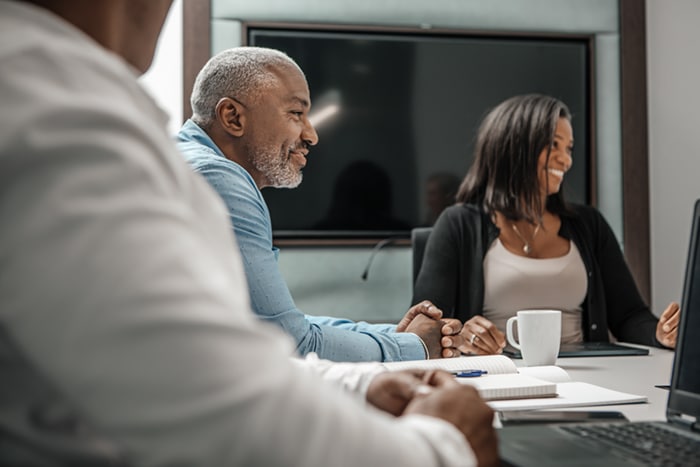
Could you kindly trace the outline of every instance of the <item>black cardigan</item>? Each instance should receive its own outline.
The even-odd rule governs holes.
[[[600,213],[593,206],[571,205],[571,212],[560,216],[561,224],[559,235],[574,242],[580,253],[588,275],[587,293],[582,308],[582,329],[585,341],[609,341],[608,330],[620,341],[659,346],[655,336],[658,319],[653,315],[641,297],[612,230]],[[483,311],[484,286],[483,259],[489,247],[499,234],[499,229],[494,225],[489,216],[476,205],[454,205],[444,211],[436,222],[427,244],[421,268],[414,287],[413,304],[427,299],[443,310],[446,316],[465,321]]]

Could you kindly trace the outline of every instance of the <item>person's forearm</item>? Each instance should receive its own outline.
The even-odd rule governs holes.
[[[283,328],[297,340],[297,350],[302,356],[314,351],[321,358],[336,361],[349,361],[353,362],[368,361],[386,361],[417,360],[426,358],[424,348],[417,336],[409,333],[375,333],[350,331],[329,326],[321,326],[313,324],[306,320],[295,320],[296,326],[290,326],[288,315],[283,323]]]
[[[333,321],[326,318],[317,318],[306,315],[296,307],[271,251],[267,251],[253,239],[240,235],[236,238],[243,237],[241,249],[245,262],[245,270],[249,285],[253,309],[260,318],[281,328],[295,340],[298,353],[302,356],[314,351],[321,358],[336,361],[391,361],[425,359],[425,353],[419,339],[415,336],[407,333],[377,332],[371,324],[350,325],[348,320]]]
[[[314,353],[308,353],[305,358],[292,358],[290,362],[302,371],[312,372],[327,381],[338,386],[347,392],[354,395],[358,400],[365,401],[368,386],[374,377],[379,374],[388,371],[380,362],[353,363],[340,363],[327,360],[321,359]]]
[[[384,323],[379,324],[362,321],[353,321],[349,319],[326,316],[305,315],[310,322],[317,324],[331,326],[342,329],[363,332],[377,332],[390,333],[396,331],[396,324]]]

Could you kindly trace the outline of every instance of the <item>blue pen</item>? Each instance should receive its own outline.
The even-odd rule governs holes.
[[[473,369],[469,369],[469,370],[460,371],[458,372],[454,372],[453,375],[457,377],[478,377],[488,373],[486,370]]]

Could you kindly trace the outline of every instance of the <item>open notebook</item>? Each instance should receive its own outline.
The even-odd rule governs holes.
[[[489,355],[487,356],[464,356],[456,358],[397,362],[387,362],[383,365],[391,371],[410,369],[439,369],[451,372],[479,369],[488,371],[486,375],[468,378],[457,378],[461,383],[474,385],[481,395],[497,411],[605,405],[642,402],[646,401],[646,397],[611,390],[591,384],[573,381],[566,371],[556,366],[517,367],[511,359],[503,355]]]
[[[485,400],[513,399],[557,396],[557,381],[569,381],[570,377],[564,370],[556,366],[532,367],[518,369],[511,359],[501,355],[489,355],[487,356],[478,356],[416,361],[390,362],[383,364],[390,370],[396,370],[413,368],[432,369],[440,369],[452,372],[456,372],[468,370],[486,370],[488,374],[477,377],[469,377],[457,378],[460,383],[474,385]]]

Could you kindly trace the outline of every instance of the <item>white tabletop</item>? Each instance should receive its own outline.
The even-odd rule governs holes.
[[[649,402],[640,404],[627,404],[599,407],[600,410],[618,410],[624,413],[629,420],[665,420],[665,411],[669,390],[656,388],[655,385],[670,385],[674,352],[667,350],[655,348],[650,348],[650,354],[646,356],[588,357],[558,358],[556,365],[566,370],[574,381],[585,382],[623,392],[647,396]]]

